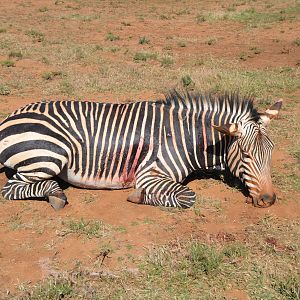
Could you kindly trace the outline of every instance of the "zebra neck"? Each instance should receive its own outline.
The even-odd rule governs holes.
[[[210,170],[224,170],[227,165],[227,158],[228,150],[233,140],[232,138],[221,133],[215,129],[212,125],[218,124],[219,125],[230,123],[239,122],[239,117],[229,113],[224,113],[216,111],[211,110],[207,110],[199,113],[198,117],[197,128],[198,136],[196,144],[197,144],[198,154],[197,154],[200,164],[201,169]]]

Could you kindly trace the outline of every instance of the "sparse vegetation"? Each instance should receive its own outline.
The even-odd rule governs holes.
[[[153,53],[145,52],[137,52],[137,54],[136,52],[133,59],[137,62],[140,61],[154,60],[157,59],[157,54]]]
[[[141,37],[139,40],[139,44],[144,45],[145,44],[149,44],[150,42],[150,41],[147,37],[143,36],[145,37]]]
[[[3,60],[5,61],[1,61],[0,63],[2,67],[15,67],[15,62],[10,60]]]
[[[34,42],[43,42],[45,38],[44,34],[41,32],[37,31],[33,29],[29,30],[28,30],[25,32],[27,36],[31,37]]]
[[[194,86],[194,82],[191,77],[191,76],[187,74],[188,75],[184,75],[182,78],[182,83],[184,88],[192,87]]]
[[[60,71],[53,71],[51,72],[47,72],[43,73],[42,78],[46,80],[51,80],[55,78],[56,77],[60,77],[64,74]]]
[[[300,38],[298,38],[293,41],[293,45],[298,46],[299,48],[300,44]]]
[[[171,66],[174,62],[173,58],[169,56],[165,56],[163,57],[162,57],[160,61],[161,61],[161,66],[163,67],[167,67]]]
[[[119,36],[112,33],[113,32],[108,32],[106,38],[106,40],[111,41],[115,41],[120,40],[120,37]]]
[[[1,84],[0,85],[0,95],[5,96],[3,95],[8,95],[12,92],[11,91],[7,85]]]
[[[23,58],[23,56],[21,52],[22,51],[10,51],[8,56],[10,57],[8,58],[14,58],[18,59],[18,60]]]
[[[64,236],[70,234],[75,234],[85,236],[90,239],[93,238],[97,238],[104,237],[108,235],[110,230],[109,226],[100,221],[87,221],[83,219],[79,219],[81,220],[72,220],[64,222],[63,221],[63,225],[66,227],[62,231],[58,233],[59,235]]]

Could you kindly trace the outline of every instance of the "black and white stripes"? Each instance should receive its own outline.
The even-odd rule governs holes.
[[[167,95],[166,100],[136,102],[127,104],[117,104],[69,101],[43,102],[31,104],[19,109],[3,121],[0,127],[0,163],[18,172],[9,180],[3,190],[4,197],[8,199],[25,199],[31,197],[46,197],[54,207],[62,207],[66,198],[56,182],[50,179],[56,175],[79,187],[117,189],[135,186],[137,190],[129,200],[135,202],[166,206],[189,207],[194,203],[196,197],[193,191],[180,183],[195,170],[224,169],[227,165],[235,175],[240,177],[249,188],[257,191],[256,197],[261,192],[262,170],[270,167],[272,144],[267,136],[262,120],[254,108],[251,100],[241,99],[235,94],[216,97],[208,95],[172,92]],[[226,130],[228,124],[237,124],[238,134]],[[254,160],[259,162],[253,165]]]

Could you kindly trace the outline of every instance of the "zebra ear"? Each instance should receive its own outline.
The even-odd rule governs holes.
[[[227,135],[240,137],[242,133],[240,128],[238,124],[236,123],[232,123],[234,124],[227,124],[219,126],[215,125],[212,125],[216,130]]]
[[[282,106],[283,99],[280,99],[268,109],[265,112],[265,113],[260,114],[260,117],[264,124],[267,125],[270,123],[270,120],[277,117]]]
[[[277,117],[278,114],[282,106],[283,99],[280,99],[268,109],[265,111],[265,115],[270,119]]]

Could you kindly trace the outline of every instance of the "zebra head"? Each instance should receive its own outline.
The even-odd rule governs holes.
[[[274,145],[268,135],[268,126],[272,118],[277,116],[282,104],[282,100],[279,100],[267,110],[263,113],[258,113],[257,118],[253,119],[253,118],[242,120],[236,123],[219,126],[213,126],[219,131],[227,135],[231,136],[227,154],[227,164],[231,173],[242,180],[242,181],[248,189],[250,198],[252,198],[253,206],[266,207],[273,205],[277,199],[273,189],[271,177],[271,162]]]

